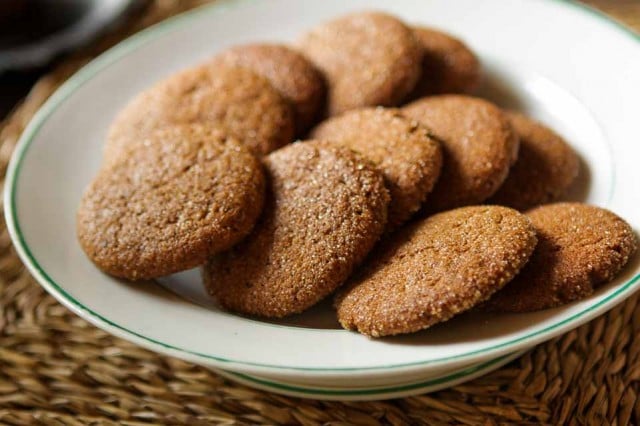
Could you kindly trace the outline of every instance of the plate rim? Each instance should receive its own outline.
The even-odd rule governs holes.
[[[175,346],[141,334],[117,323],[96,312],[73,297],[42,268],[24,239],[19,223],[16,205],[16,186],[19,179],[22,162],[29,147],[38,134],[41,127],[63,102],[92,78],[113,63],[147,43],[182,27],[190,20],[205,14],[217,14],[240,4],[254,3],[254,0],[219,0],[213,4],[205,5],[180,14],[144,29],[110,48],[81,68],[64,82],[37,111],[24,130],[17,143],[7,169],[3,198],[5,219],[9,233],[17,253],[29,271],[44,288],[66,307],[94,325],[119,337],[150,349],[197,362],[204,362],[227,369],[234,366],[266,371],[331,372],[336,373],[385,371],[416,368],[453,362],[462,362],[470,358],[484,355],[488,357],[504,355],[515,344],[526,346],[534,345],[579,326],[614,306],[619,297],[628,293],[627,297],[640,287],[640,272],[633,276],[605,298],[579,312],[540,330],[492,346],[441,358],[397,364],[363,367],[296,367],[245,361],[239,361]],[[616,28],[640,44],[640,34],[593,8],[573,0],[544,0],[550,3],[560,3],[572,6],[577,10]]]
[[[505,365],[518,359],[532,348],[526,348],[468,366],[440,376],[411,383],[382,386],[372,386],[359,389],[342,389],[326,387],[318,388],[297,384],[275,381],[270,379],[247,374],[222,370],[216,370],[219,374],[228,379],[242,384],[260,389],[264,389],[285,395],[306,398],[325,400],[373,400],[388,399],[417,394],[430,393],[472,380],[490,373]]]

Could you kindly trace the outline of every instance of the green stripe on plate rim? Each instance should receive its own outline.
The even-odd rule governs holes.
[[[463,378],[496,365],[515,355],[518,357],[527,351],[521,351],[508,354],[474,366],[455,372],[451,374],[421,382],[387,387],[374,387],[366,389],[326,389],[308,388],[290,384],[275,382],[262,378],[235,372],[226,371],[221,374],[260,385],[277,389],[311,395],[344,396],[369,395],[375,395],[408,391],[442,384]]]
[[[158,346],[167,350],[221,363],[265,368],[279,370],[336,372],[386,370],[425,365],[431,365],[455,360],[459,361],[472,356],[502,349],[511,345],[532,339],[572,322],[631,289],[640,279],[640,272],[614,292],[594,305],[546,328],[497,345],[457,355],[422,361],[384,366],[331,368],[317,367],[296,367],[232,360],[178,347],[143,335],[118,324],[85,306],[68,293],[46,273],[30,251],[19,226],[16,204],[16,185],[24,156],[41,127],[60,104],[95,75],[116,61],[150,41],[176,30],[189,21],[204,13],[219,13],[241,3],[253,3],[254,0],[219,0],[212,5],[207,5],[179,15],[154,25],[140,32],[111,48],[86,65],[64,83],[37,112],[21,136],[7,171],[4,204],[8,207],[4,214],[18,253],[30,271],[46,289],[60,301],[70,308],[84,312],[95,325],[115,329],[130,337],[134,337],[153,347]],[[571,0],[556,0],[591,14],[640,41],[640,36],[621,24],[611,19],[594,9]]]

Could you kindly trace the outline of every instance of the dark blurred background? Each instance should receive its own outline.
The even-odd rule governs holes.
[[[54,67],[60,60],[98,37],[115,29],[136,13],[142,13],[145,7],[149,7],[153,0],[0,0],[0,120],[4,119],[20,100],[25,97],[35,82]],[[580,0],[580,2],[599,9],[612,17],[636,17],[640,22],[640,0]]]
[[[86,12],[88,2],[70,2],[62,0],[58,2],[37,0],[31,2],[14,0],[0,0],[0,52],[14,51],[18,54],[18,47],[30,45],[35,46],[37,42],[60,31],[77,22]],[[0,117],[4,117],[16,101],[24,96],[25,92],[41,74],[47,70],[47,66],[37,66],[28,70],[10,70],[8,65],[1,67],[0,86],[1,99],[0,108]],[[7,62],[11,61],[12,57],[7,57]],[[59,3],[57,10],[55,3]]]
[[[102,35],[114,30],[137,11],[141,10],[150,1],[138,0],[0,0],[0,119],[5,117],[13,108],[18,101],[24,97],[37,79],[49,71],[65,55],[81,48]]]

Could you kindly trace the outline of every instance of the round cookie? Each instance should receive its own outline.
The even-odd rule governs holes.
[[[218,65],[204,65],[181,71],[160,82],[136,97],[119,113],[110,129],[104,155],[107,162],[119,157],[123,146],[137,143],[150,132],[164,126],[177,124],[198,123],[215,125],[246,145],[254,154],[263,155],[293,140],[294,136],[294,120],[290,106],[265,78],[259,76],[248,69]]]
[[[345,147],[338,147],[315,142],[294,143],[265,157],[264,161],[270,182],[270,189],[263,215],[250,235],[236,247],[211,259],[204,270],[204,281],[210,293],[228,310],[264,317],[282,317],[303,311],[318,302],[342,284],[370,250],[383,232],[385,224],[389,197],[381,175],[366,161]]]
[[[261,210],[264,197],[265,178],[259,161],[239,142],[217,129],[200,125],[184,125],[164,128],[148,134],[143,143],[123,147],[122,158],[103,167],[86,191],[81,201],[77,216],[77,234],[82,247],[90,259],[102,270],[112,275],[132,280],[150,279],[199,266],[210,256],[222,250],[228,249],[249,233]]]
[[[266,78],[280,94],[292,104],[295,115],[298,134],[305,132],[315,123],[322,111],[326,95],[326,89],[323,77],[313,64],[301,54],[286,46],[277,44],[248,44],[233,47],[221,53],[214,58],[212,63],[233,66],[245,67]]]
[[[427,211],[439,211],[482,202],[495,193],[507,176],[510,166],[516,161],[519,141],[506,116],[499,108],[487,101],[477,98],[459,95],[442,95],[420,99],[402,108],[402,113],[420,122],[430,129],[431,133],[441,142],[443,150],[443,166],[441,175],[426,205]]]
[[[511,280],[528,260],[536,244],[535,232],[527,217],[510,208],[498,206],[471,206],[457,209],[434,215],[404,228],[387,240],[368,258],[368,262],[336,297],[335,302],[340,323],[347,329],[356,330],[368,336],[377,337],[415,332],[447,320],[485,300]]]
[[[480,64],[476,56],[462,41],[443,32],[424,27],[415,27],[413,31],[424,52],[422,63],[422,76],[412,94],[415,99],[428,95],[450,93],[469,93],[476,89],[480,80]]]
[[[373,163],[382,173],[391,197],[388,215],[387,229],[391,230],[404,222],[419,209],[436,182],[442,165],[442,153],[438,142],[431,138],[427,129],[413,120],[403,117],[397,109],[387,109],[379,107],[349,111],[342,115],[327,120],[314,129],[312,133],[313,138],[344,145],[360,153]]]
[[[328,86],[328,113],[332,116],[351,109],[369,106],[393,106],[399,104],[412,90],[420,77],[421,69],[422,50],[410,29],[393,16],[377,12],[362,12],[348,15],[322,24],[305,35],[300,42],[300,49],[324,73]]]
[[[507,112],[511,124],[519,138],[520,144],[518,159],[511,168],[508,176],[503,184],[488,202],[492,204],[499,204],[509,206],[522,211],[538,205],[558,200],[567,190],[578,175],[579,167],[579,160],[577,155],[561,137],[545,126],[521,114],[513,112]]]
[[[637,249],[637,240],[630,226],[622,219],[608,210],[579,203],[557,203],[537,207],[527,213],[536,229],[539,242],[529,262],[515,279],[489,300],[483,308],[493,311],[506,312],[527,312],[559,306],[588,296],[599,286],[612,280],[627,262]]]

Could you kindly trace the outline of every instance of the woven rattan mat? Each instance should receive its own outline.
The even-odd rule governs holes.
[[[637,296],[588,324],[540,346],[496,372],[457,387],[431,394],[390,401],[357,403],[323,402],[284,397],[254,390],[229,382],[206,369],[172,358],[158,355],[111,336],[77,317],[44,292],[29,275],[14,252],[4,224],[0,231],[0,424],[108,425],[115,424],[304,424],[453,424],[558,423],[619,424],[640,423],[640,313]],[[74,56],[65,59],[35,85],[28,97],[0,127],[0,174],[4,175],[9,156],[22,130],[38,108],[60,83],[87,61],[111,45],[143,27],[197,5],[203,1],[157,0],[151,2],[119,30]],[[597,0],[606,11],[640,29],[640,2],[636,0]]]

